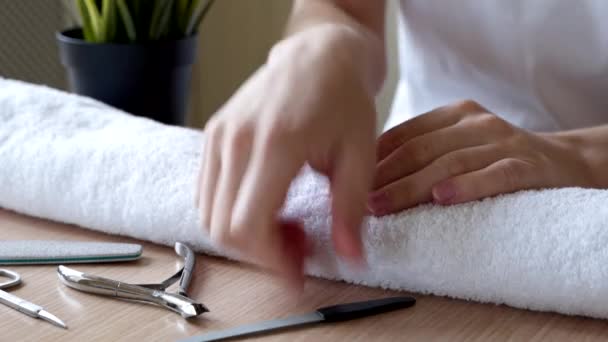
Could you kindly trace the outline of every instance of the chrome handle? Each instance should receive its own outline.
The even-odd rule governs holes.
[[[21,283],[21,278],[19,274],[15,272],[4,269],[0,269],[0,277],[1,277],[9,279],[10,280],[4,282],[0,282],[0,289],[4,289],[18,285]]]
[[[147,300],[153,297],[153,290],[138,286],[127,284],[110,279],[83,273],[64,266],[58,266],[58,274],[61,281],[66,285],[72,288],[86,292],[129,299],[140,300]]]

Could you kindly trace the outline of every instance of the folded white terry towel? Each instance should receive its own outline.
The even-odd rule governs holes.
[[[355,271],[336,258],[330,243],[330,221],[327,184],[324,179],[310,172],[304,172],[291,188],[284,215],[302,220],[315,245],[315,252],[306,269],[312,275],[375,286],[448,296],[485,302],[504,303],[516,307],[608,318],[608,191],[571,189],[520,192],[478,202],[448,207],[426,205],[395,215],[367,220],[363,235],[369,267],[365,272]],[[120,234],[170,245],[179,240],[190,244],[199,251],[214,252],[199,226],[194,203],[195,181],[199,160],[201,133],[194,130],[165,126],[148,120],[132,117],[92,100],[33,85],[0,79],[0,207],[31,215],[69,223],[114,234]]]

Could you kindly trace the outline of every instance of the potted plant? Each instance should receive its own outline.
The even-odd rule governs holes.
[[[66,66],[71,90],[76,93],[94,98],[136,115],[148,117],[169,124],[184,125],[185,121],[192,68],[196,56],[197,38],[197,28],[211,7],[214,0],[75,0],[74,7],[82,26],[56,33],[62,65]]]

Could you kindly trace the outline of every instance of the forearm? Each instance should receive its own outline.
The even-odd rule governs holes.
[[[281,41],[273,48],[270,58],[275,54],[291,54],[295,58],[311,51],[317,50],[354,64],[354,70],[360,74],[373,96],[380,90],[385,79],[386,65],[386,57],[384,41],[384,16],[385,0],[295,0],[290,18],[287,27],[285,39]]]
[[[587,167],[593,186],[599,188],[608,188],[608,125],[594,127],[556,133],[553,134],[558,138],[566,142],[579,153]]]

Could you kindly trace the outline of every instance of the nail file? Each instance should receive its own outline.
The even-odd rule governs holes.
[[[179,342],[204,342],[230,340],[249,337],[294,327],[308,325],[318,323],[326,323],[346,321],[393,311],[410,307],[414,305],[416,301],[414,297],[392,297],[382,299],[331,306],[317,309],[313,312],[307,314],[280,319],[260,322],[219,331],[214,331],[201,335],[181,340]]]
[[[55,264],[90,263],[98,263],[131,261],[140,258],[143,250],[142,246],[137,244],[96,242],[28,240],[11,240],[7,241],[0,241],[0,265],[20,265]]]

